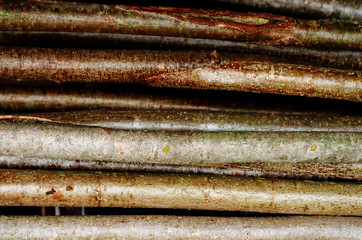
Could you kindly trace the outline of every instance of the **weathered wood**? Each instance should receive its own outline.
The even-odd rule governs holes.
[[[188,175],[111,173],[69,172],[50,171],[0,170],[0,205],[7,206],[29,206],[108,207],[163,208],[186,209],[244,211],[275,213],[333,215],[347,215],[362,216],[362,185],[358,183],[302,181],[298,180],[262,179]]]
[[[47,238],[56,239],[166,239],[268,239],[284,239],[288,238],[299,239],[340,239],[343,235],[343,238],[354,240],[360,239],[362,226],[360,218],[351,217],[299,216],[277,217],[232,217],[232,218],[220,217],[163,216],[151,215],[147,216],[128,215],[130,216],[73,216],[51,217],[23,216],[0,216],[0,234],[4,240],[17,239],[43,239]]]
[[[27,118],[20,121],[0,121],[0,154],[10,156],[78,160],[96,160],[150,163],[183,164],[216,163],[267,162],[313,162],[358,163],[362,162],[362,154],[361,133],[347,132],[223,132],[173,131],[121,130],[97,127],[79,126],[73,124],[55,123],[51,120],[36,118]]]

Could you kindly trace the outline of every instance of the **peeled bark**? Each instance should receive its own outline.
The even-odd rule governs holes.
[[[0,111],[11,112],[26,112],[30,111],[34,112],[47,111],[67,111],[83,109],[142,109],[193,110],[222,111],[257,113],[296,114],[305,114],[350,115],[360,115],[360,105],[356,102],[331,100],[327,99],[311,98],[299,98],[290,96],[253,94],[247,93],[204,91],[154,88],[145,90],[137,87],[137,91],[134,89],[127,89],[108,91],[99,91],[85,87],[81,88],[67,87],[27,88],[2,86],[0,89]],[[105,86],[101,85],[96,88],[104,90]]]
[[[29,31],[89,32],[102,33],[116,33],[150,35],[162,35],[171,36],[228,40],[243,42],[274,45],[320,47],[329,48],[362,50],[360,23],[351,22],[338,22],[330,20],[301,20],[265,13],[241,13],[213,10],[194,10],[183,8],[151,7],[123,6],[92,4],[50,3],[43,3],[35,1],[27,1],[25,2],[6,2],[1,4],[0,15],[3,20],[0,25],[0,31],[12,31],[16,30]]]
[[[35,119],[45,119],[49,121],[73,124],[78,125],[103,127],[103,128],[135,130],[170,131],[207,131],[211,132],[228,131],[246,131],[299,132],[362,132],[362,117],[353,115],[318,114],[268,113],[252,113],[222,112],[179,110],[90,110],[86,111],[32,113],[24,114],[18,113],[10,115],[0,115],[0,119],[18,120]]]
[[[208,50],[229,51],[243,53],[250,53],[279,56],[279,57],[288,58],[292,61],[295,59],[301,60],[325,67],[334,67],[347,69],[352,68],[362,70],[362,51],[356,51],[336,50],[330,49],[326,50],[301,47],[253,44],[223,40],[176,37],[166,36],[141,35],[127,34],[91,33],[54,32],[34,31],[0,31],[0,44],[4,46],[39,47],[68,48],[125,49],[150,49],[195,50]]]
[[[226,53],[195,51],[178,51],[112,50],[88,50],[24,48],[0,48],[0,58],[3,62],[0,66],[0,78],[4,80],[31,81],[49,80],[56,82],[101,82],[136,83],[156,87],[164,87],[202,89],[212,89],[270,93],[349,100],[358,102],[362,101],[362,72],[358,70],[345,70],[286,63],[286,60],[264,56],[244,55],[233,53]]]
[[[78,170],[101,171],[124,172],[155,173],[186,174],[193,174],[216,175],[227,176],[250,177],[268,178],[291,179],[311,180],[318,181],[362,181],[362,164],[358,163],[350,164],[316,163],[318,164],[306,163],[297,164],[295,163],[250,163],[228,164],[210,164],[188,165],[155,164],[102,161],[85,161],[61,159],[27,158],[23,158],[10,156],[0,156],[0,167],[2,168],[56,170]]]
[[[71,124],[55,123],[50,120],[29,118],[19,122],[0,121],[0,154],[9,156],[79,160],[98,160],[124,162],[180,164],[262,162],[322,162],[345,163],[362,163],[362,154],[361,133],[343,132],[223,132],[175,131],[121,130],[115,130],[107,128],[79,126]]]
[[[311,1],[305,0],[292,0],[294,1],[286,0],[217,0],[224,2],[239,4],[246,6],[256,7],[260,8],[264,10],[278,10],[279,12],[291,14],[298,14],[302,16],[308,16],[320,18],[328,18],[345,19],[349,19],[361,21],[362,19],[362,5],[361,1],[355,0],[315,0]]]
[[[299,214],[314,215],[345,215],[362,216],[362,185],[357,183],[300,181],[298,180],[262,179],[208,176],[159,174],[102,173],[41,171],[9,170],[0,170],[0,205],[7,206],[60,206],[75,207],[79,206],[88,207],[161,208],[211,210],[244,211],[275,213]]]
[[[360,218],[350,217],[299,216],[277,217],[260,217],[256,218],[250,217],[234,217],[230,218],[222,217],[165,216],[150,215],[146,216],[130,215],[128,216],[85,216],[81,217],[75,216],[49,217],[27,216],[4,216],[0,217],[0,234],[4,240],[17,239],[43,239],[47,238],[56,239],[166,239],[272,239],[284,239],[288,238],[299,239],[338,239],[342,236],[347,239],[355,240],[359,239],[362,233],[362,226]]]

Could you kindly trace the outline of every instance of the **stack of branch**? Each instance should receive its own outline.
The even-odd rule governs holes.
[[[216,211],[212,217],[170,216],[159,215],[38,217],[34,216],[0,216],[0,234],[3,239],[36,238],[178,238],[277,239],[294,238],[315,239],[344,237],[357,240],[361,235],[362,197],[362,117],[360,113],[362,97],[362,48],[361,5],[358,1],[350,2],[319,0],[319,11],[308,10],[304,0],[295,1],[280,11],[300,11],[292,14],[311,13],[310,19],[256,12],[244,12],[166,7],[112,5],[29,0],[25,1],[0,1],[0,186],[0,206],[107,207],[206,210]],[[217,211],[270,213],[264,217],[219,217]],[[282,6],[263,1],[254,3],[250,5],[278,9]]]

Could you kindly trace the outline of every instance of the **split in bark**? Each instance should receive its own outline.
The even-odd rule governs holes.
[[[0,25],[0,31],[12,31],[16,30],[29,31],[89,32],[102,33],[116,33],[150,35],[160,35],[182,37],[217,39],[261,44],[317,47],[358,50],[362,50],[361,29],[360,24],[355,22],[346,22],[327,20],[300,20],[287,17],[264,13],[239,13],[227,11],[209,10],[194,10],[183,8],[155,7],[120,6],[113,5],[85,4],[55,3],[31,1],[19,2],[3,2],[0,6],[0,15],[3,20]]]
[[[362,226],[360,218],[352,217],[301,216],[271,217],[234,217],[230,218],[222,217],[165,216],[153,215],[146,216],[132,215],[124,216],[85,216],[81,217],[73,216],[51,217],[25,216],[0,216],[0,234],[2,238],[7,240],[16,239],[75,239],[188,239],[266,239],[270,240],[291,238],[296,239],[334,239],[342,236],[347,239],[358,240],[362,234]]]
[[[21,121],[0,121],[0,154],[9,156],[79,160],[95,160],[125,162],[175,164],[266,162],[309,162],[358,163],[362,162],[362,154],[361,133],[343,132],[225,132],[173,131],[117,130],[107,128],[80,126],[69,124],[54,123],[50,120],[42,119],[21,119]]]
[[[62,49],[0,48],[0,58],[2,62],[0,66],[0,78],[21,81],[33,81],[48,80],[56,82],[106,82],[137,83],[155,87],[163,87],[244,91],[339,99],[362,102],[362,72],[358,70],[347,70],[319,67],[289,63],[285,60],[278,58],[245,54],[196,51],[180,51],[110,50],[82,50]]]
[[[210,132],[231,131],[236,132],[240,131],[275,132],[362,132],[362,116],[348,115],[321,114],[265,113],[250,113],[213,111],[167,110],[144,110],[92,110],[65,112],[57,112],[33,113],[23,114],[19,113],[4,115],[0,115],[0,120],[25,120],[29,119],[72,124],[86,126],[92,126],[115,129],[133,130],[172,131],[203,131]]]

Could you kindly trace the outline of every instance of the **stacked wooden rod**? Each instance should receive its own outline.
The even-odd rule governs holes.
[[[282,5],[283,1],[217,1],[214,9],[186,8],[167,6],[152,6],[140,1],[137,6],[124,5],[120,2],[104,3],[44,1],[0,1],[0,235],[2,239],[121,239],[127,238],[146,239],[287,239],[359,239],[362,234],[362,118],[361,114],[362,88],[362,51],[361,2],[317,0],[318,11],[301,0]],[[45,211],[48,207],[85,208],[154,209],[152,215],[133,214],[128,215],[53,216]],[[44,216],[19,216],[18,207],[40,207]],[[5,216],[2,211],[11,208],[14,216]],[[248,5],[248,12],[242,11],[238,4]],[[235,11],[224,10],[236,2]],[[178,216],[172,214],[178,209]]]

